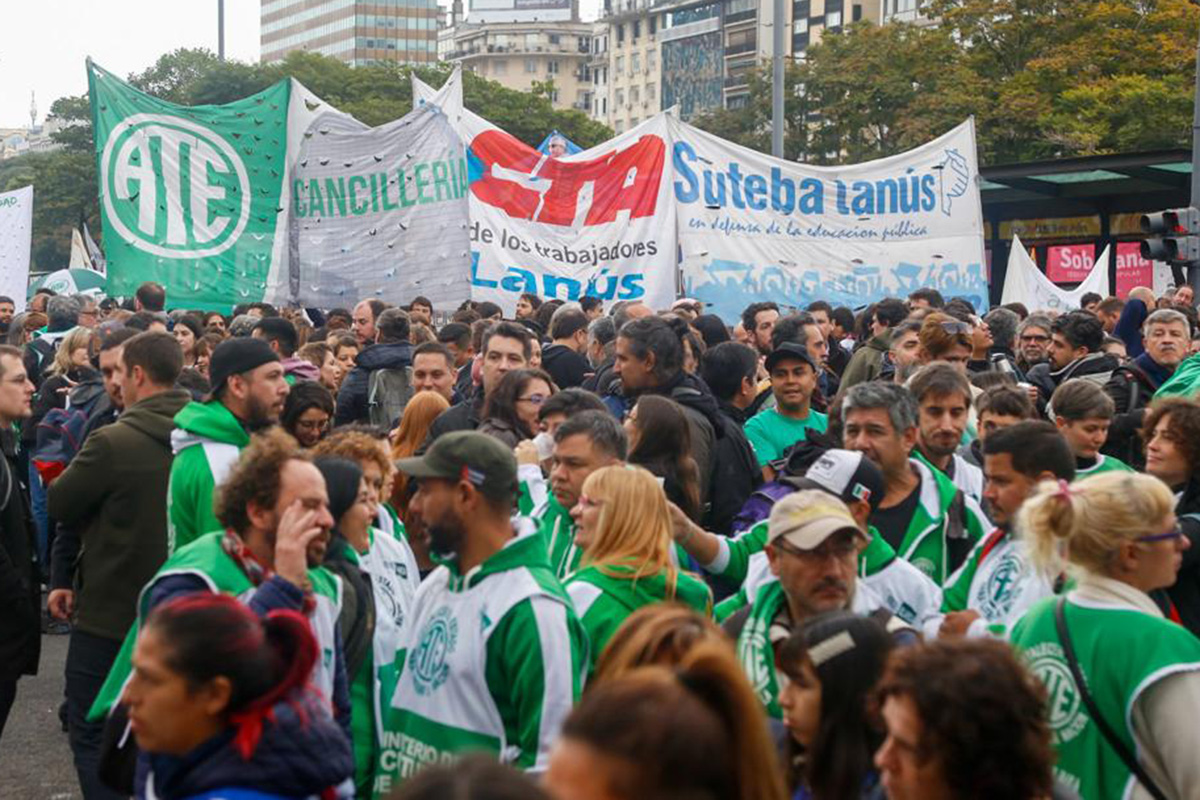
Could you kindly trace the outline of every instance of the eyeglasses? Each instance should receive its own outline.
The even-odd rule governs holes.
[[[548,399],[548,395],[540,394],[533,394],[526,396],[517,398],[518,401],[526,401],[536,406],[540,406]]]
[[[602,507],[605,501],[594,498],[581,494],[578,501],[579,505],[585,508],[597,508]]]
[[[1180,538],[1184,535],[1178,521],[1168,531],[1161,533],[1138,537],[1134,540],[1138,542],[1149,543]]]
[[[840,538],[832,540],[827,540],[819,547],[809,550],[804,550],[789,544],[781,539],[773,543],[775,548],[789,555],[811,562],[818,562],[823,561],[831,557],[837,559],[845,559],[857,553],[857,544],[855,540],[850,538]]]
[[[1045,343],[1050,341],[1051,337],[1044,335],[1021,335],[1019,338],[1022,343]]]

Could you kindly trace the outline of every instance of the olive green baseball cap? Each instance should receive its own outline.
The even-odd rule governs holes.
[[[483,494],[493,497],[516,491],[518,487],[516,459],[512,451],[494,437],[472,431],[459,431],[445,434],[437,438],[423,456],[400,459],[395,465],[398,469],[416,479],[429,478],[452,480],[465,480],[476,486]]]

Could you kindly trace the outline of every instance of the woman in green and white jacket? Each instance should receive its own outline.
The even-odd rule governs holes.
[[[617,465],[600,469],[588,477],[577,505],[570,511],[576,524],[576,544],[582,549],[581,566],[563,582],[590,639],[591,672],[609,639],[630,614],[651,603],[670,601],[682,603],[709,617],[713,603],[710,590],[704,582],[681,571],[672,556],[671,522],[664,491],[650,471],[630,465]]]
[[[1174,584],[1188,540],[1181,534],[1170,489],[1155,477],[1127,472],[1108,472],[1071,484],[1046,482],[1022,508],[1018,520],[1031,544],[1033,561],[1048,574],[1058,574],[1064,565],[1077,580],[1077,587],[1061,598],[1049,597],[1032,607],[1012,630],[1011,638],[1046,687],[1048,716],[1058,757],[1057,774],[1083,797],[1145,798],[1153,796],[1102,732],[1080,693],[1056,618],[1059,612],[1095,709],[1145,777],[1167,798],[1193,797],[1200,782],[1200,759],[1196,759],[1195,721],[1200,712],[1200,639],[1161,613],[1148,592]]]

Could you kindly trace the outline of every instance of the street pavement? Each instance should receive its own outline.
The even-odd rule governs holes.
[[[69,637],[43,635],[39,675],[19,680],[16,700],[0,741],[0,796],[8,800],[74,800],[81,797],[73,767],[67,736],[59,722],[58,709],[63,697],[64,682],[63,671]]]

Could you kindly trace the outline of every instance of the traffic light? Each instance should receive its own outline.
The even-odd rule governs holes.
[[[1174,265],[1189,265],[1200,261],[1200,209],[1188,207],[1144,215],[1140,218],[1141,230],[1150,236],[1140,243],[1140,253],[1144,259],[1162,261]]]

